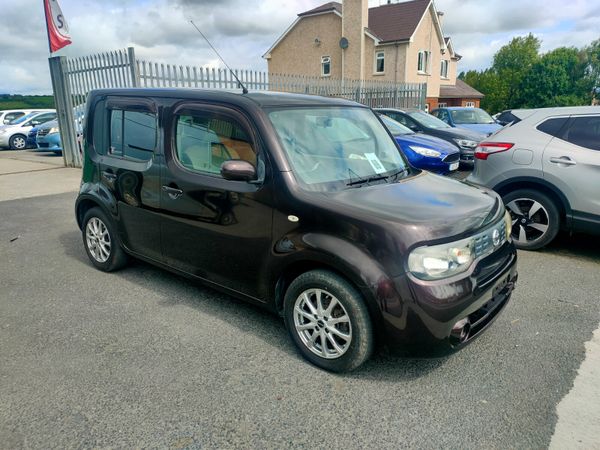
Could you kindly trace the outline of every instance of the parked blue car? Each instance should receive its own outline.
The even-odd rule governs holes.
[[[392,119],[385,115],[380,115],[381,119],[400,146],[404,154],[412,165],[417,168],[426,170],[440,174],[445,174],[457,170],[459,166],[460,150],[454,145],[442,139],[432,136],[414,132],[407,127]]]
[[[38,127],[37,136],[37,147],[38,151],[53,152],[56,154],[62,154],[62,145],[57,121],[53,121],[42,124]]]
[[[452,126],[455,127],[468,129],[482,134],[488,136],[500,129],[502,125],[498,124],[487,112],[480,108],[468,107],[447,107],[433,110],[431,114]]]

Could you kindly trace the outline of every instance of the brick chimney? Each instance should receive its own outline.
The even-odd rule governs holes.
[[[368,25],[368,0],[342,0],[342,34],[348,41],[348,47],[343,52],[343,77],[347,79],[365,79],[365,37],[364,30]]]

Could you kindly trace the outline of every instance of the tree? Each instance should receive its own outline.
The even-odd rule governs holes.
[[[485,94],[485,96],[481,101],[481,107],[487,111],[494,113],[506,109],[506,103],[505,101],[507,94],[506,84],[502,83],[497,73],[490,68],[480,72],[476,71],[470,71],[461,74],[463,81],[477,90]]]
[[[587,89],[588,93],[600,100],[600,39],[594,41],[588,46],[582,49],[581,54],[585,66],[584,71],[584,77],[582,81],[583,89]]]
[[[506,92],[506,96],[503,101],[503,109],[520,107],[524,100],[520,92],[520,87],[523,80],[531,68],[539,59],[540,40],[530,33],[524,37],[515,37],[506,45],[501,48],[494,56],[492,69],[497,75]]]
[[[583,77],[585,64],[580,58],[580,52],[575,48],[560,47],[543,55],[530,69],[520,85],[523,98],[523,106],[528,107],[571,106],[587,103],[587,98],[589,94],[581,83]]]

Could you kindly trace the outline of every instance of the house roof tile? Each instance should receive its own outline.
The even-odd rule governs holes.
[[[382,42],[391,42],[408,40],[414,33],[426,10],[429,5],[431,0],[413,0],[399,3],[388,4],[377,7],[369,8],[368,13],[368,29]],[[342,12],[342,4],[338,2],[329,2],[312,9],[298,14],[299,17],[333,11]]]

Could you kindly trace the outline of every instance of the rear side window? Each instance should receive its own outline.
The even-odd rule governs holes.
[[[110,112],[110,153],[113,155],[122,156],[129,159],[143,161],[147,161],[151,159],[156,146],[157,132],[157,119],[154,113],[147,112],[112,109]]]
[[[194,112],[193,114],[177,116],[176,133],[176,148],[177,158],[184,167],[197,172],[219,175],[221,165],[225,160],[238,159],[248,161],[256,167],[256,152],[249,137],[242,126],[235,120],[225,116],[199,112]]]
[[[561,133],[565,125],[568,120],[568,117],[563,117],[559,118],[554,118],[548,119],[541,123],[536,128],[540,131],[555,137],[561,138]]]
[[[3,123],[6,124],[7,124],[25,115],[25,113],[21,112],[14,112],[12,113],[8,113],[4,116]]]
[[[593,150],[600,150],[600,116],[589,116],[585,117],[573,117],[570,122],[567,130],[565,131],[563,139],[573,144]]]

